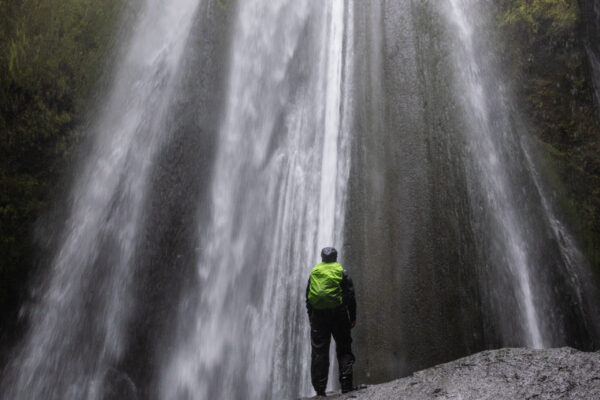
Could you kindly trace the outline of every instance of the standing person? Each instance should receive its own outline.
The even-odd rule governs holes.
[[[311,330],[311,374],[312,384],[318,396],[324,396],[327,384],[329,364],[329,347],[332,335],[336,343],[336,351],[339,368],[339,378],[343,394],[354,389],[352,370],[355,359],[351,351],[351,329],[355,326],[356,318],[356,305],[352,280],[343,268],[337,261],[337,250],[331,247],[326,247],[321,252],[322,262],[315,266],[312,270],[306,291],[306,304]]]

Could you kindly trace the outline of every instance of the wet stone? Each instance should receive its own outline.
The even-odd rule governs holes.
[[[468,400],[491,399],[497,400],[536,399],[552,400],[557,399],[600,399],[600,352],[581,352],[567,347],[556,349],[535,350],[529,349],[503,349],[483,352],[432,368],[414,373],[413,375],[383,384],[370,386],[363,390],[344,395],[332,394],[327,398],[368,400],[407,399],[415,400],[426,399],[457,399]]]

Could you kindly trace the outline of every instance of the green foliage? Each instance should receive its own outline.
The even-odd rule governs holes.
[[[533,133],[543,145],[549,162],[556,172],[555,186],[562,186],[559,204],[569,217],[589,259],[600,273],[600,159],[600,127],[597,111],[594,106],[592,81],[587,66],[586,55],[583,43],[580,12],[577,0],[501,0],[499,4],[498,25],[504,33],[502,52],[512,81],[516,82],[518,105],[530,117]]]
[[[46,207],[46,203],[71,152],[72,147],[79,137],[78,128],[81,124],[87,101],[105,63],[115,25],[123,8],[125,0],[0,0],[0,132],[0,310],[4,328],[11,324],[28,273],[32,267],[32,234],[34,222]]]
[[[501,2],[504,11],[501,17],[501,21],[500,26],[508,26],[512,29],[516,28],[529,37],[534,37],[542,31],[546,34],[553,36],[558,36],[570,33],[573,29],[578,20],[578,7],[576,2],[567,0],[541,0],[519,1],[505,0]]]

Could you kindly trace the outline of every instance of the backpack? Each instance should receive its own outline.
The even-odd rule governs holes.
[[[341,283],[343,276],[343,267],[338,262],[326,263],[322,262],[314,267],[310,276],[310,283],[308,299],[312,307],[316,309],[326,309],[335,308],[343,304]]]

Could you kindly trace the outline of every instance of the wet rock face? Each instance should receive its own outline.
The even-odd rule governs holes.
[[[458,399],[467,400],[492,399],[496,400],[531,399],[600,399],[600,352],[586,353],[566,348],[543,350],[519,349],[503,349],[483,352],[445,364],[415,373],[407,377],[352,393],[333,397],[339,399],[379,400],[390,399]]]

